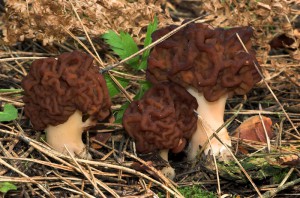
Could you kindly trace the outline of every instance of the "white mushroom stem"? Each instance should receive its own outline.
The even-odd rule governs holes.
[[[164,167],[161,171],[166,177],[172,180],[174,179],[176,174],[175,175],[175,171],[168,163],[168,166]],[[168,157],[169,149],[162,149],[164,150],[160,150],[159,153],[162,159],[163,159],[169,163],[168,161]]]
[[[189,147],[188,159],[191,160],[195,159],[199,150],[199,146],[203,147],[207,141],[207,135],[210,136],[224,123],[224,114],[225,106],[228,95],[221,96],[219,100],[213,102],[209,102],[204,98],[203,94],[198,92],[195,88],[188,88],[188,92],[196,98],[198,103],[198,107],[197,112],[200,118],[198,119],[197,128],[196,132],[194,133],[190,142]],[[221,156],[225,161],[229,153],[225,146],[220,143],[215,137],[211,140],[213,152],[216,156]],[[217,133],[221,140],[229,146],[231,146],[231,140],[229,136],[226,128],[225,127]],[[206,143],[206,147],[204,151],[205,155],[207,155],[211,149],[210,145]]]
[[[169,149],[164,149],[159,151],[159,156],[160,154],[161,158],[168,162],[168,157]]]
[[[86,149],[86,145],[82,142],[82,134],[84,129],[92,124],[92,121],[89,119],[84,122],[82,122],[82,113],[78,110],[73,113],[65,123],[55,126],[49,126],[45,129],[46,133],[46,140],[49,145],[54,149],[59,152],[66,154],[68,154],[67,149],[66,151],[65,146],[70,152],[73,156],[77,156],[82,158],[91,159],[91,156]]]

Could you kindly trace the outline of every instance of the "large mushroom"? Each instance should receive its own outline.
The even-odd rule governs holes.
[[[132,102],[125,112],[123,118],[123,125],[127,133],[135,140],[136,148],[139,153],[148,153],[158,151],[160,155],[164,160],[168,161],[168,153],[170,149],[173,153],[177,153],[183,150],[187,142],[195,131],[197,126],[197,118],[193,111],[198,106],[196,99],[192,96],[182,87],[172,83],[161,83],[163,84],[158,84],[149,89],[140,100],[134,101]],[[175,175],[174,168],[167,166],[161,171],[169,178],[173,179]]]
[[[203,118],[198,121],[197,131],[194,134],[190,143],[190,147],[188,157],[190,160],[195,159],[200,146],[204,146],[207,141],[207,135],[210,136],[224,123],[224,111],[227,98],[235,95],[245,95],[261,78],[255,67],[254,63],[258,64],[255,57],[255,53],[252,49],[251,38],[253,31],[251,27],[240,27],[228,29],[219,28],[215,29],[207,24],[195,23],[191,23],[169,38],[154,47],[151,52],[148,60],[147,79],[154,84],[158,83],[171,81],[183,86],[197,99],[198,105],[197,113]],[[225,160],[229,153],[224,145],[221,144],[217,139],[213,138],[212,141],[212,152],[211,152]],[[154,41],[176,28],[174,25],[155,31],[152,36]],[[224,127],[218,134],[222,141],[229,146],[231,145],[231,140],[226,129]],[[237,34],[238,34],[250,53],[246,53],[242,45],[238,39]],[[207,156],[211,148],[208,143],[204,151]]]
[[[75,51],[70,53],[64,53],[57,58],[47,58],[34,61],[31,66],[28,75],[23,79],[22,84],[24,91],[24,95],[23,100],[25,104],[24,110],[27,117],[29,117],[34,129],[37,130],[45,130],[47,143],[56,150],[62,153],[66,153],[66,146],[72,155],[84,158],[91,158],[90,154],[87,152],[85,144],[82,141],[82,134],[85,128],[89,127],[95,124],[97,120],[103,120],[109,116],[111,103],[108,93],[108,90],[103,76],[98,71],[97,67],[93,65],[93,58],[89,55],[79,51]]]

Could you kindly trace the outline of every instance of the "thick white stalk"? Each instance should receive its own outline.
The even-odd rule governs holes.
[[[68,154],[65,148],[65,145],[67,148],[73,156],[78,156],[82,158],[91,159],[91,155],[86,151],[86,146],[82,141],[82,135],[84,128],[88,126],[90,121],[90,120],[85,121],[87,122],[82,122],[82,113],[78,110],[73,113],[65,123],[55,126],[49,126],[45,129],[46,135],[46,140],[49,145],[57,151],[62,153],[64,154]]]
[[[164,167],[161,171],[166,177],[172,180],[175,178],[176,174],[174,168],[171,167],[168,161],[168,157],[169,149],[162,149],[164,150],[160,150],[159,153],[162,159],[163,159],[168,162],[168,165]]]
[[[159,156],[160,154],[161,158],[168,162],[168,157],[169,149],[164,149],[159,151]]]
[[[191,160],[195,159],[196,155],[199,150],[199,146],[203,147],[207,140],[206,132],[210,137],[224,122],[224,113],[226,101],[228,96],[226,95],[223,96],[218,100],[214,102],[209,102],[204,98],[203,94],[198,92],[195,88],[188,88],[188,92],[196,98],[198,103],[198,107],[197,112],[200,118],[198,119],[197,128],[196,132],[193,135],[190,141],[188,155],[188,159]],[[213,138],[211,141],[213,151],[216,156],[221,156],[225,161],[228,154],[228,152],[225,147],[225,146],[220,143],[217,139]],[[223,128],[218,134],[222,141],[231,147],[231,140],[229,136],[226,128]],[[204,151],[205,155],[209,154],[211,148],[208,143]]]

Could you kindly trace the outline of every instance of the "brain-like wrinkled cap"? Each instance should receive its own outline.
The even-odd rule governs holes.
[[[64,53],[57,58],[47,58],[34,61],[31,66],[28,75],[23,79],[22,84],[24,91],[24,95],[23,100],[25,104],[24,110],[27,117],[29,117],[35,130],[43,130],[49,125],[55,126],[63,123],[77,110],[81,111],[84,115],[93,116],[94,119],[104,120],[110,113],[111,102],[108,94],[108,90],[103,76],[98,71],[97,67],[93,65],[93,58],[87,54],[79,51],[75,51],[70,53]]]
[[[167,149],[171,149],[175,152],[180,152],[184,147],[185,143],[192,135],[195,131],[197,126],[197,117],[192,110],[197,109],[198,105],[196,99],[191,95],[182,87],[172,83],[161,83],[163,84],[158,84],[149,89],[144,95],[142,99],[131,103],[125,112],[123,118],[123,125],[127,133],[135,140],[137,151],[143,153],[148,153],[156,150]]]
[[[157,83],[171,81],[186,87],[191,86],[202,92],[207,101],[217,101],[222,95],[228,93],[230,97],[235,94],[240,95],[246,94],[261,78],[255,67],[254,62],[259,66],[255,57],[255,53],[252,49],[251,39],[253,32],[252,27],[240,27],[228,29],[214,28],[206,24],[196,23],[192,23],[176,33],[153,48],[148,59],[147,78],[151,83]],[[163,28],[154,32],[152,36],[154,41],[160,38],[177,27],[175,25]],[[249,54],[245,51],[236,34],[238,34],[249,52]]]

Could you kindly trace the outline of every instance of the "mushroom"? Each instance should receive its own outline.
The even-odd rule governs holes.
[[[198,119],[198,127],[191,140],[188,156],[188,159],[193,160],[196,156],[200,146],[204,146],[207,141],[207,135],[210,136],[224,123],[224,111],[227,98],[235,95],[245,95],[261,78],[255,67],[254,63],[258,65],[257,61],[255,57],[255,53],[252,49],[251,38],[253,31],[251,27],[240,27],[228,29],[214,28],[207,24],[195,23],[191,23],[176,33],[153,48],[148,59],[147,79],[154,84],[164,82],[173,82],[183,86],[197,99],[198,105],[197,113],[202,119]],[[203,152],[207,155],[212,150],[214,154],[224,160],[229,156],[229,152],[224,145],[220,143],[217,139],[213,138],[211,148],[208,143]],[[156,31],[152,35],[154,41],[176,28],[174,25]],[[226,129],[224,127],[218,134],[224,143],[231,147],[231,140]],[[235,34],[239,34],[249,53],[244,52],[242,45]]]
[[[82,141],[82,134],[85,129],[95,124],[97,120],[103,120],[109,116],[111,103],[109,96],[107,87],[103,76],[98,71],[97,67],[93,65],[93,58],[89,55],[79,51],[75,51],[70,53],[64,53],[57,58],[47,58],[34,61],[31,66],[28,75],[22,81],[22,86],[24,90],[24,95],[23,100],[25,104],[24,110],[25,114],[30,120],[35,130],[45,130],[47,143],[56,150],[62,153],[66,153],[65,145],[72,155],[84,158],[91,158],[90,154],[85,150],[85,145]]]
[[[168,154],[170,149],[173,153],[177,153],[183,150],[186,144],[187,140],[191,138],[196,129],[197,118],[193,111],[198,106],[195,98],[188,93],[183,87],[172,83],[161,83],[163,84],[158,84],[149,89],[140,100],[133,101],[126,110],[123,117],[123,125],[127,133],[135,140],[136,148],[139,153],[148,153],[158,151],[161,157],[168,162]],[[163,168],[162,172],[169,178],[173,179],[175,175],[175,171],[172,167],[168,166]]]

